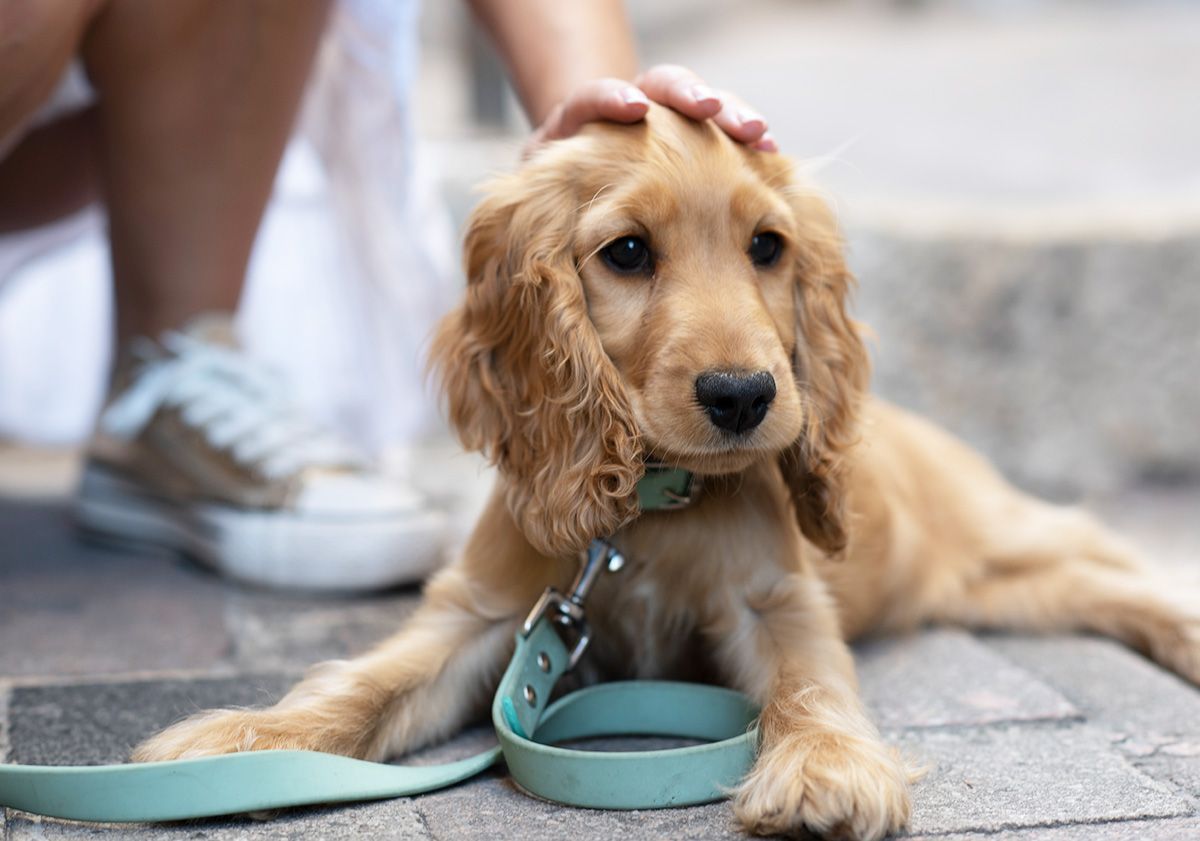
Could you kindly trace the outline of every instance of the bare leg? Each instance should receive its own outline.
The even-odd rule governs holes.
[[[109,213],[119,341],[138,334],[154,335],[205,311],[233,311],[238,301],[251,248],[296,111],[327,12],[328,0],[241,0],[230,4],[203,0],[93,0],[48,0],[36,3],[0,0],[0,151],[13,151],[0,171],[6,194],[0,225],[9,230],[41,223],[78,207],[92,196],[97,172]],[[51,92],[71,58],[81,52],[101,100],[94,117],[80,117],[35,133],[14,150],[15,134]],[[52,183],[38,177],[41,191],[25,191],[29,179],[46,172],[55,157]]]
[[[328,0],[240,0],[223,4],[202,0],[110,0],[83,36],[82,53],[98,96],[98,153],[102,187],[109,213],[119,340],[137,334],[154,335],[204,311],[234,311],[239,297],[250,252],[326,16]]]
[[[842,640],[833,605],[817,577],[794,575],[782,580],[768,596],[749,605],[742,618],[747,628],[715,630],[719,656],[731,674],[748,674],[738,665],[749,661],[765,665],[749,674],[768,683],[738,687],[765,702],[759,724],[760,754],[750,774],[736,790],[734,812],[747,830],[759,834],[794,834],[804,832],[875,840],[900,829],[908,819],[911,774],[894,750],[886,746],[859,699],[851,653]]]
[[[79,114],[30,130],[26,125],[53,92],[73,56],[97,4],[65,0],[33,2],[26,0],[0,0],[0,234],[42,225],[66,215],[91,201],[96,195],[89,115]]]
[[[30,131],[0,164],[0,234],[47,225],[85,207],[98,199],[97,178],[92,151],[95,135],[95,109],[87,109],[66,116]]]
[[[33,114],[51,95],[73,55],[98,3],[75,0],[0,0],[0,159],[4,156],[19,139],[19,132]]]

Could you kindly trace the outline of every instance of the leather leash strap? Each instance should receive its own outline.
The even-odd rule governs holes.
[[[602,568],[617,569],[624,561],[608,543],[598,540],[593,543],[570,595],[548,590],[517,637],[516,648],[493,701],[492,716],[500,746],[462,760],[435,766],[397,766],[308,751],[262,751],[157,763],[62,767],[0,765],[0,805],[50,817],[105,822],[169,821],[322,803],[350,802],[413,795],[447,787],[481,773],[503,757],[514,780],[531,794],[568,805],[604,809],[640,809],[689,805],[722,799],[747,774],[757,749],[756,708],[743,694],[715,686],[659,681],[631,681],[604,684],[574,692],[546,706],[556,682],[578,662],[590,636],[581,605]],[[705,744],[666,750],[619,752],[586,751],[555,746],[557,742],[614,735],[652,735],[704,740]]]

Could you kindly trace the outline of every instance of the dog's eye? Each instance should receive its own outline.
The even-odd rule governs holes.
[[[753,236],[748,251],[749,256],[755,265],[762,267],[773,265],[777,260],[782,249],[782,242],[778,234],[771,232],[763,232]]]
[[[650,268],[651,260],[650,248],[642,238],[634,236],[624,236],[606,245],[600,252],[605,263],[614,270],[621,273],[630,273],[643,272]]]

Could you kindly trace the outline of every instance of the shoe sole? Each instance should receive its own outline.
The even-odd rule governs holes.
[[[246,583],[277,589],[334,592],[378,590],[421,581],[441,564],[447,536],[447,518],[438,512],[426,511],[372,518],[323,518],[283,511],[248,510],[212,504],[179,504],[155,495],[108,470],[90,464],[85,469],[75,504],[75,522],[90,537],[118,543],[162,546],[196,559],[217,572]]]

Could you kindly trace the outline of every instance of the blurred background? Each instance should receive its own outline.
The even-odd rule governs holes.
[[[1062,499],[1114,499],[1131,489],[1190,488],[1200,473],[1200,3],[1147,0],[656,0],[630,5],[644,65],[667,61],[688,65],[715,87],[734,90],[766,115],[781,146],[831,198],[845,226],[851,264],[860,280],[856,311],[874,329],[875,391],[930,416],[987,453],[1020,485]],[[419,59],[395,58],[356,22],[335,17],[298,134],[288,153],[258,246],[240,320],[251,347],[290,373],[316,414],[399,464],[451,449],[421,371],[421,351],[436,318],[458,295],[457,234],[484,177],[515,165],[527,128],[494,57],[472,28],[463,3],[431,2],[422,11]],[[10,486],[66,487],[100,401],[108,358],[109,294],[102,219],[92,210],[47,231],[0,239],[0,481]],[[381,108],[361,75],[372,61],[384,62],[392,75],[416,74],[416,100],[407,107]],[[396,207],[389,188],[400,180],[413,200]],[[358,85],[358,102],[338,96],[338,80]],[[64,96],[87,96],[78,79]]]

